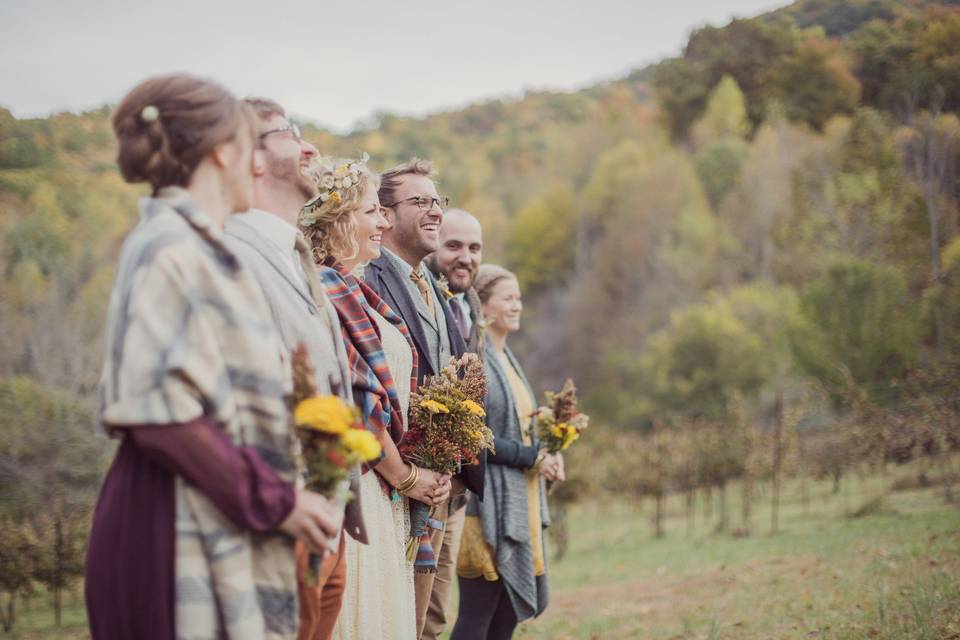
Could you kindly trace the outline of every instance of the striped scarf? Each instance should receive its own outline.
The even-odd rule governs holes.
[[[394,380],[389,370],[376,321],[372,314],[377,312],[400,330],[410,345],[412,356],[411,392],[416,388],[417,372],[417,353],[405,324],[368,285],[354,276],[337,262],[318,268],[318,275],[339,317],[345,342],[355,400],[362,413],[366,428],[376,432],[387,430],[395,443],[399,442],[404,432],[404,422]]]

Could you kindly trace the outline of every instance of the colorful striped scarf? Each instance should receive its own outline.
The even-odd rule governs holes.
[[[410,345],[412,356],[411,392],[416,388],[417,374],[417,353],[405,323],[366,283],[358,279],[337,262],[318,268],[318,276],[338,314],[346,346],[355,401],[361,410],[365,425],[372,431],[388,430],[394,442],[398,444],[404,432],[404,421],[395,384],[388,367],[376,321],[372,314],[376,312],[400,330]]]

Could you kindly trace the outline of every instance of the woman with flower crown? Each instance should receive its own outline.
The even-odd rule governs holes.
[[[377,195],[379,178],[366,167],[366,157],[356,162],[323,161],[314,169],[321,193],[303,209],[300,227],[311,242],[320,277],[339,316],[348,353],[355,401],[362,411],[365,425],[377,435],[385,451],[382,459],[363,474],[360,485],[364,517],[370,540],[368,546],[346,540],[347,573],[343,604],[333,638],[343,639],[414,639],[416,635],[413,565],[406,560],[405,545],[410,527],[408,497],[432,506],[444,503],[450,492],[449,478],[403,461],[396,446],[405,431],[409,397],[417,378],[417,355],[404,322],[355,273],[365,263],[380,256],[382,231],[388,227]]]

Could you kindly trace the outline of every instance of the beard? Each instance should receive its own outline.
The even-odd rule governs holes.
[[[304,173],[301,169],[299,160],[278,158],[270,154],[267,160],[267,167],[269,175],[276,181],[289,184],[298,189],[303,196],[305,202],[315,197],[318,192],[317,186],[312,178]]]
[[[447,276],[447,278],[450,290],[455,294],[464,293],[470,288],[473,282],[475,274],[474,271],[463,277],[454,276],[453,271],[460,266],[458,265],[453,265],[450,272]],[[469,267],[465,269],[469,271]]]
[[[395,226],[392,232],[392,236],[394,243],[405,251],[420,256],[425,257],[431,254],[438,248],[436,244],[425,238],[421,232],[419,224],[419,220],[404,220],[403,222]]]

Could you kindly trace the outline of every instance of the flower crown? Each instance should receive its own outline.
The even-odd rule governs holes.
[[[329,202],[336,205],[343,201],[343,191],[360,185],[362,172],[366,170],[369,157],[368,153],[363,153],[359,160],[352,160],[335,166],[333,158],[325,158],[318,161],[310,168],[310,172],[316,181],[319,188],[319,194],[304,205],[303,211],[306,223],[311,223],[315,221],[315,216],[309,215],[316,212]]]

